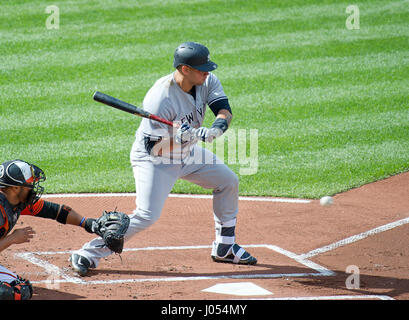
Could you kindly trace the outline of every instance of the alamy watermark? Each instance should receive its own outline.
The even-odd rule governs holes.
[[[46,288],[52,290],[56,290],[60,289],[60,284],[59,280],[61,279],[61,275],[59,270],[52,270],[49,274],[45,282],[46,284]]]
[[[199,140],[180,145],[174,143],[166,129],[157,129],[151,136],[161,137],[160,141],[152,149],[153,161],[157,164],[181,164],[185,165],[196,164],[218,164],[239,165],[239,175],[252,175],[257,173],[259,164],[258,153],[258,129],[236,129],[230,128],[221,136],[216,139],[211,143],[205,143]],[[201,148],[195,148],[196,143]]]
[[[347,18],[345,23],[348,30],[355,30],[360,29],[360,11],[358,6],[356,5],[349,5],[346,9],[346,13],[350,15]]]
[[[258,129],[237,129],[237,131],[231,129],[226,131],[224,135],[220,137],[213,142],[216,156],[220,159],[226,161],[226,150],[227,152],[227,164],[239,164],[239,175],[252,175],[257,173],[258,169]]]
[[[346,273],[351,273],[351,275],[347,277],[345,284],[347,289],[352,290],[360,289],[360,272],[359,268],[355,265],[348,265],[346,269]]]
[[[45,12],[46,13],[50,15],[46,18],[45,26],[46,25],[47,30],[57,29],[58,31],[60,24],[60,11],[58,6],[54,5],[50,5],[46,7]]]

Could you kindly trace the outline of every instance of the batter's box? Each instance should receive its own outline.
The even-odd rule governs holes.
[[[48,252],[38,252],[16,253],[18,257],[44,269],[45,274],[59,275],[55,282],[67,282],[81,284],[108,284],[136,282],[154,282],[187,281],[219,279],[249,279],[318,276],[333,276],[333,272],[301,256],[276,246],[264,244],[242,246],[260,260],[253,266],[218,263],[213,262],[210,257],[211,246],[183,246],[161,247],[126,248],[121,256],[113,255],[101,260],[97,269],[90,269],[89,275],[85,277],[80,277],[69,269],[68,259],[72,251]],[[35,281],[31,283],[46,283],[48,279]]]

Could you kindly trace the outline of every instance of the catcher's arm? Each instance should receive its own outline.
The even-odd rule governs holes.
[[[43,214],[39,216],[56,219],[59,223],[74,225],[82,227],[88,232],[98,234],[103,240],[108,248],[117,253],[121,253],[123,248],[124,238],[125,233],[129,225],[129,217],[123,213],[114,211],[110,212],[104,211],[103,215],[97,219],[84,217],[68,206],[63,205],[59,205],[52,203],[48,203],[50,208],[54,208],[54,211],[58,207],[56,214],[51,214],[52,210],[46,210],[47,214],[41,213]]]
[[[38,217],[51,219],[55,220],[60,223],[64,224],[68,224],[76,226],[80,226],[85,228],[88,219],[78,213],[77,211],[66,205],[62,205],[40,199],[39,201],[32,206],[26,208],[22,211],[21,215],[32,215]],[[85,229],[89,232],[92,231]]]
[[[67,217],[66,223],[72,225],[78,226],[85,227],[85,223],[88,219],[78,213],[73,209],[71,209],[71,211],[69,215]]]

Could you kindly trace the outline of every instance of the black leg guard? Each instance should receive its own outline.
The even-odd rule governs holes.
[[[27,280],[19,278],[14,281],[10,283],[4,282],[0,282],[0,300],[27,300],[32,297],[33,291],[31,283]]]
[[[0,282],[0,300],[16,300],[15,297],[15,292],[12,286],[8,283],[4,282]]]

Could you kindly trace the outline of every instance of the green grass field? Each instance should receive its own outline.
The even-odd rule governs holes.
[[[222,82],[233,110],[234,117],[230,131],[258,129],[258,165],[256,174],[246,175],[240,174],[241,163],[228,164],[240,177],[240,194],[250,195],[313,198],[340,192],[409,170],[409,1],[320,1],[316,0],[276,1],[155,0],[151,1],[119,0],[96,1],[92,0],[52,1],[59,9],[59,29],[46,29],[48,1],[1,0],[0,8],[0,161],[18,158],[35,163],[46,171],[47,180],[44,184],[47,193],[78,192],[134,192],[134,182],[129,160],[129,153],[140,119],[94,102],[91,96],[96,89],[140,106],[146,92],[157,78],[172,72],[173,51],[183,41],[197,41],[209,46],[212,59],[220,66],[215,72]],[[348,30],[346,8],[351,4],[358,5],[360,12],[360,29]],[[211,192],[180,180],[172,191],[179,193],[207,193]],[[211,125],[214,115],[208,111],[205,124]]]

